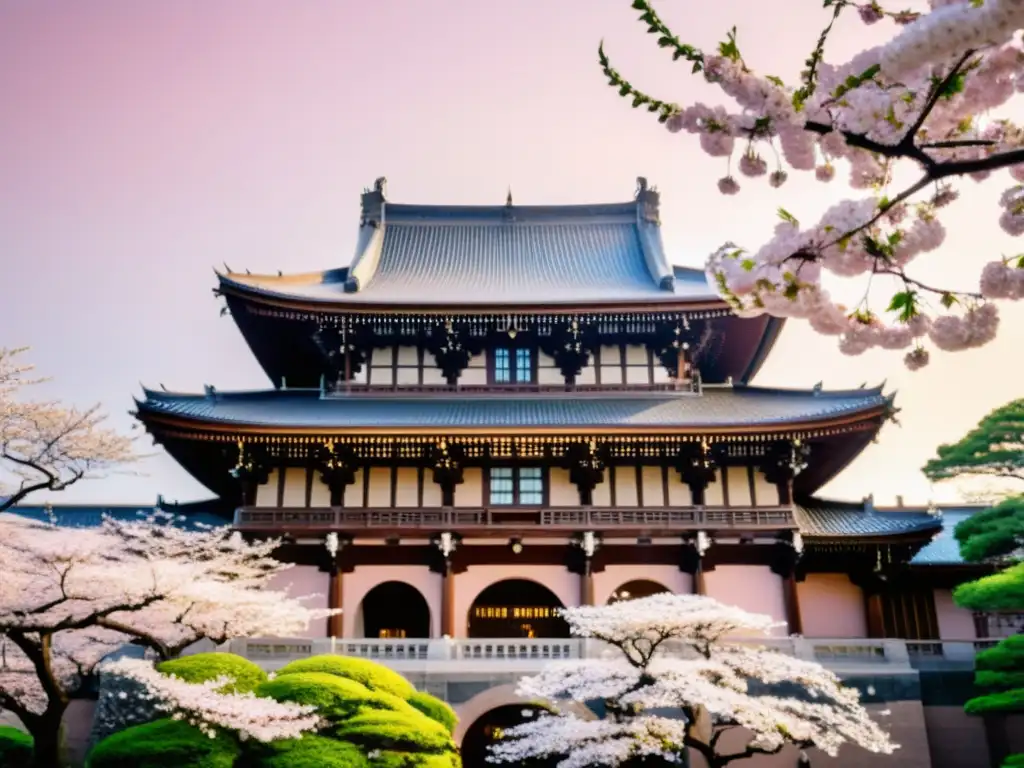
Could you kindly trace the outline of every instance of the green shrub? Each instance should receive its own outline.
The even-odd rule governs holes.
[[[424,692],[417,691],[408,698],[408,703],[431,719],[445,726],[449,733],[453,733],[458,723],[458,718],[454,710],[445,702],[431,695]]]
[[[439,754],[429,753],[418,753],[383,751],[378,751],[368,764],[373,768],[461,768],[462,764],[459,756],[453,752],[448,752]]]
[[[32,737],[23,731],[12,726],[0,726],[0,766],[7,768],[30,768],[33,761],[33,742]]]
[[[235,682],[222,688],[223,692],[250,692],[267,679],[266,673],[256,664],[236,654],[212,652],[196,654],[162,662],[156,668],[162,674],[175,676],[189,683],[202,683],[224,676],[232,678]]]
[[[360,658],[331,655],[321,655],[291,662],[278,671],[277,677],[298,673],[317,672],[330,674],[357,681],[372,691],[388,693],[405,701],[415,693],[415,689],[404,677],[390,669],[372,661]]]
[[[408,713],[379,711],[362,712],[335,726],[331,734],[336,738],[357,744],[368,751],[378,749],[395,751],[440,753],[455,750],[455,744],[445,727],[418,712]]]
[[[146,724],[132,727],[114,734],[103,740],[90,752],[86,768],[192,768],[232,768],[240,753],[238,743],[226,734],[211,738],[184,722],[170,719],[162,719]]]
[[[1011,713],[1024,712],[1024,689],[1016,689],[1008,691],[980,696],[968,700],[965,705],[965,711],[969,714],[977,715],[1000,712]]]
[[[244,762],[245,768],[369,768],[370,764],[367,758],[359,748],[353,744],[314,735],[305,735],[301,738],[278,741],[267,744],[257,744],[248,749]]]
[[[1008,756],[1002,765],[1002,768],[1024,768],[1024,753]]]
[[[321,672],[306,672],[284,675],[263,683],[256,690],[256,695],[282,701],[315,706],[318,714],[332,722],[339,722],[366,710],[384,710],[409,713],[415,712],[412,707],[397,697],[380,691],[374,692],[355,680]]]

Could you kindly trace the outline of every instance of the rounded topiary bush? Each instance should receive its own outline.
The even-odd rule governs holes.
[[[374,757],[370,759],[370,768],[462,768],[461,758],[455,752],[435,753],[421,753],[395,752],[383,750],[375,752]]]
[[[397,712],[416,713],[411,706],[396,696],[380,691],[373,691],[355,680],[322,672],[304,672],[279,676],[260,685],[255,692],[257,696],[270,698],[280,701],[315,706],[319,715],[334,723],[347,719],[364,710],[384,710]]]
[[[28,768],[32,765],[34,754],[32,737],[23,731],[12,726],[0,726],[0,766],[7,768]]]
[[[322,655],[290,662],[277,672],[277,678],[297,673],[320,672],[357,681],[372,691],[388,693],[403,700],[409,699],[415,692],[415,688],[400,674],[375,662],[361,658],[329,655]]]
[[[418,712],[408,713],[378,711],[364,711],[336,725],[330,734],[335,738],[356,744],[368,751],[385,750],[400,752],[415,752],[442,753],[455,750],[455,745],[450,734],[443,725]]]
[[[445,702],[425,692],[416,691],[407,699],[408,703],[431,719],[443,725],[451,735],[454,732],[458,722],[458,717],[453,709]]]
[[[315,735],[305,735],[301,738],[278,741],[267,744],[255,744],[247,750],[243,763],[246,768],[370,768],[370,764],[363,751],[353,744]]]
[[[174,676],[191,683],[202,683],[224,676],[232,678],[234,682],[221,688],[222,691],[243,693],[252,691],[267,679],[266,673],[256,664],[240,656],[228,653],[211,652],[191,655],[163,662],[157,665],[157,669],[160,673],[170,676]]]
[[[184,722],[168,719],[162,719],[146,724],[132,727],[114,734],[100,742],[89,754],[86,768],[193,768],[232,768],[241,751],[236,740],[223,734],[212,738]]]

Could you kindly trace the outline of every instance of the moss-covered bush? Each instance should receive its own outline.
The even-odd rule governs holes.
[[[247,768],[370,768],[370,763],[363,751],[353,744],[315,735],[306,735],[299,739],[284,740],[267,744],[253,745],[247,752],[242,764]]]
[[[315,706],[318,714],[335,724],[355,715],[364,710],[384,710],[409,713],[414,711],[411,706],[397,697],[381,691],[373,691],[355,680],[321,672],[305,672],[280,676],[261,684],[256,690],[256,695],[282,701]]]
[[[322,655],[294,661],[286,665],[277,672],[278,677],[298,673],[317,672],[335,675],[357,681],[372,691],[386,692],[403,700],[408,700],[415,692],[415,688],[401,675],[388,668],[369,660],[359,658],[330,655]]]
[[[458,723],[458,717],[453,709],[445,702],[425,692],[416,691],[407,699],[408,703],[431,719],[442,724],[452,735]]]
[[[234,682],[219,689],[225,692],[250,692],[267,680],[267,675],[258,665],[238,655],[227,653],[210,652],[191,655],[163,662],[157,665],[158,672],[170,676],[174,676],[191,683],[202,683],[224,676],[230,677]]]
[[[0,726],[0,765],[4,768],[30,768],[33,761],[33,740],[28,734],[19,729],[12,726]]]
[[[132,727],[112,735],[101,742],[90,752],[86,768],[192,768],[232,768],[241,751],[236,740],[226,735],[211,738],[185,722],[168,719],[162,719],[146,724]]]
[[[457,753],[451,752],[438,754],[430,753],[418,753],[383,751],[378,751],[370,761],[370,768],[461,768],[461,761]]]
[[[1013,755],[1006,758],[1002,765],[1002,768],[1024,768],[1024,753]]]
[[[363,711],[335,726],[331,734],[336,738],[357,744],[368,751],[377,749],[394,751],[443,753],[455,749],[454,741],[444,726],[418,712],[408,713],[378,711]]]

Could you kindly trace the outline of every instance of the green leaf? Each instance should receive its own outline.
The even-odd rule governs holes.
[[[896,311],[905,307],[910,299],[910,292],[900,292],[893,296],[887,309],[887,311]]]
[[[777,213],[778,217],[782,220],[796,227],[799,227],[799,221],[790,213],[785,209],[779,206]]]
[[[748,258],[741,261],[740,264],[741,268],[746,271],[751,271],[756,267],[756,262],[752,259]]]
[[[780,88],[785,87],[785,83],[781,78],[774,76],[765,76],[765,79],[780,87]]]
[[[949,292],[942,294],[940,302],[944,308],[948,309],[955,305],[959,303],[958,298]]]

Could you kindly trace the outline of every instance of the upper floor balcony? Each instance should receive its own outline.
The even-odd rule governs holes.
[[[273,531],[318,532],[335,530],[375,532],[416,532],[454,530],[462,533],[503,534],[521,533],[563,535],[584,530],[599,530],[626,535],[677,534],[702,530],[769,531],[797,529],[797,523],[791,506],[759,507],[596,507],[495,506],[491,507],[379,508],[280,508],[242,507],[235,512],[234,527],[247,532]]]

